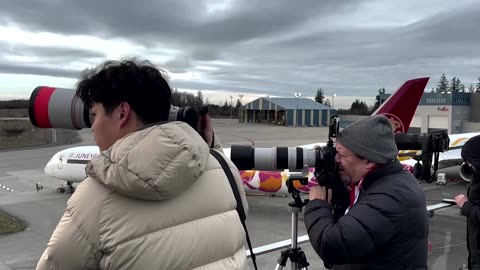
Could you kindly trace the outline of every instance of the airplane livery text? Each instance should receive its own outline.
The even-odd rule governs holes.
[[[85,159],[90,160],[94,158],[99,154],[96,153],[78,153],[76,154],[71,158],[76,159]]]

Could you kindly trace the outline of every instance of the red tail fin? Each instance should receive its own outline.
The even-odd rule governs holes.
[[[407,81],[384,102],[372,115],[383,114],[389,118],[395,128],[395,133],[406,133],[408,130],[411,122],[429,79],[429,77],[419,78]]]

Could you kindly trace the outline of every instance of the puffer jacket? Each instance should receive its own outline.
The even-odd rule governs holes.
[[[36,269],[246,269],[246,254],[244,249],[245,233],[236,209],[236,202],[228,180],[221,166],[214,157],[210,155],[208,146],[193,128],[182,122],[170,122],[156,125],[131,133],[118,141],[108,150],[104,151],[87,165],[86,170],[88,176],[78,187],[68,202],[65,212],[54,232],[38,264]],[[233,163],[226,159],[234,175],[244,204],[244,210],[248,212],[246,200],[238,171]]]
[[[396,160],[369,173],[361,183],[359,197],[357,201],[346,214],[337,220],[333,217],[331,207],[327,202],[318,199],[310,201],[305,208],[305,223],[312,246],[316,252],[326,264],[335,265],[332,269],[388,269],[392,270],[399,269],[427,269],[427,252],[429,224],[424,193],[417,181],[409,172],[405,171],[397,159]]]

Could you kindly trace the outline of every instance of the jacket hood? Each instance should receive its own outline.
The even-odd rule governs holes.
[[[98,180],[113,190],[126,196],[147,200],[165,200],[173,197],[180,193],[193,184],[195,180],[199,178],[205,169],[209,154],[208,146],[197,132],[187,124],[183,122],[169,122],[163,124],[155,125],[129,134],[115,142],[115,144],[107,150],[103,151],[86,166],[87,175]]]

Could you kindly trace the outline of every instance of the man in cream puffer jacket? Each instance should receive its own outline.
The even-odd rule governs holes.
[[[157,122],[167,120],[163,118],[151,120],[139,105],[148,107],[157,104],[153,99],[170,98],[170,88],[157,69],[130,61],[112,62],[98,67],[96,71],[86,75],[77,88],[77,94],[91,107],[94,118],[92,130],[101,153],[86,166],[87,178],[79,185],[67,204],[67,208],[37,265],[37,269],[246,269],[245,233],[236,209],[236,202],[228,180],[221,166],[209,152],[209,146],[197,132],[184,122]],[[239,173],[234,164],[226,159],[235,178],[246,213],[248,208]],[[118,84],[114,81],[122,76],[134,82]],[[111,94],[97,94],[106,89],[113,89]],[[218,139],[214,139],[215,148],[221,149]],[[141,78],[136,86],[133,74]],[[155,91],[162,92],[159,97],[152,95]]]

